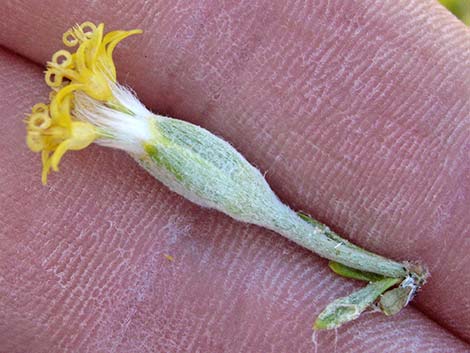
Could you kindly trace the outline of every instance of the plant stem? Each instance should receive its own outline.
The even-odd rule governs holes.
[[[285,223],[277,223],[275,231],[279,232],[287,238],[327,259],[340,263],[349,267],[363,271],[379,274],[387,277],[400,278],[406,277],[408,271],[404,264],[391,260],[363,249],[342,238],[331,230],[326,226],[304,214],[298,214],[296,218],[290,217],[293,222]]]

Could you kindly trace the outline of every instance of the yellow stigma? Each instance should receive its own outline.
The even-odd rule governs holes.
[[[48,65],[45,75],[45,80],[48,86],[52,88],[49,105],[42,103],[36,104],[27,120],[27,145],[33,152],[42,152],[42,181],[45,185],[51,168],[58,172],[58,165],[65,152],[69,150],[79,150],[85,148],[101,136],[95,126],[88,122],[76,120],[73,115],[75,95],[79,90],[94,99],[111,105],[116,103],[110,86],[110,82],[116,82],[116,71],[112,56],[114,49],[119,42],[128,36],[142,32],[141,30],[121,31],[114,31],[103,36],[104,24],[95,25],[90,22],[85,22],[65,32],[62,39],[64,44],[69,47],[79,46],[74,53],[64,50],[60,50],[55,53]]]

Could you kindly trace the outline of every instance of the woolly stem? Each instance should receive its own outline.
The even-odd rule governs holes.
[[[404,264],[395,261],[373,253],[359,247],[344,239],[332,231],[325,225],[315,220],[304,214],[299,213],[298,221],[291,225],[279,225],[279,228],[275,230],[283,235],[287,238],[327,259],[334,261],[355,269],[378,274],[388,277],[403,278],[407,275],[407,270]]]

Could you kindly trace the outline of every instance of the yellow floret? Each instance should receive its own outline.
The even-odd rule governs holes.
[[[65,152],[69,150],[79,150],[85,148],[97,139],[100,135],[95,126],[88,122],[79,121],[73,117],[73,110],[76,91],[82,91],[95,100],[111,105],[116,104],[110,85],[111,82],[116,82],[116,71],[112,56],[115,46],[123,39],[134,34],[141,33],[141,30],[121,31],[114,31],[103,36],[104,24],[95,25],[90,22],[86,22],[65,32],[62,39],[65,45],[69,47],[79,46],[73,54],[66,50],[60,50],[55,53],[48,65],[45,75],[45,80],[48,86],[52,88],[49,105],[42,103],[36,104],[27,120],[27,145],[33,152],[41,152],[43,168],[42,173],[42,181],[44,185],[47,181],[47,176],[51,168],[58,172],[58,165]]]

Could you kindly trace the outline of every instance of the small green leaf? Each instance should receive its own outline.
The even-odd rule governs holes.
[[[409,300],[409,296],[413,289],[412,287],[397,287],[383,294],[380,300],[379,305],[382,311],[385,315],[390,316],[394,315],[401,311],[407,304]]]
[[[347,266],[330,260],[329,265],[330,269],[337,274],[344,277],[364,281],[369,282],[373,282],[384,279],[384,276],[383,276],[369,272],[361,271]]]
[[[362,312],[368,307],[384,292],[401,281],[401,279],[395,278],[384,278],[384,279],[368,284],[367,286],[356,291],[346,297],[339,298],[328,305],[318,317],[314,324],[313,330],[332,329],[340,327],[344,323],[351,321],[359,317]]]

